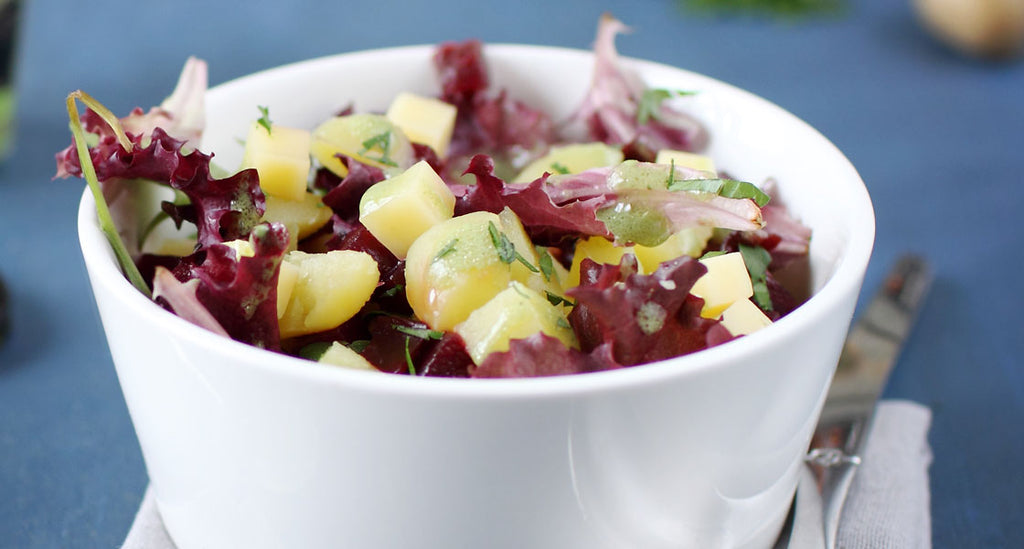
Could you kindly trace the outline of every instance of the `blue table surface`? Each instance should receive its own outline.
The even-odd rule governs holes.
[[[841,15],[786,21],[746,17],[709,17],[682,10],[677,0],[546,2],[333,2],[309,0],[270,3],[138,2],[38,0],[24,4],[17,68],[18,119],[16,151],[0,168],[0,272],[10,291],[11,332],[0,352],[0,547],[116,547],[124,539],[148,480],[88,286],[74,228],[82,181],[52,181],[53,153],[69,143],[64,98],[71,89],[83,88],[122,115],[135,106],[150,107],[168,94],[187,55],[208,59],[212,84],[291,61],[359,49],[467,38],[589,48],[599,13],[609,10],[636,29],[617,43],[623,53],[691,69],[751,90],[807,120],[846,153],[866,181],[877,213],[877,239],[863,294],[870,295],[895,257],[908,249],[931,259],[937,278],[924,311],[885,394],[923,403],[933,409],[931,487],[935,547],[1024,547],[1024,476],[1019,465],[1024,452],[1024,330],[1022,326],[1024,259],[1020,209],[1024,204],[1024,63],[971,60],[945,49],[920,28],[908,1],[850,0]]]

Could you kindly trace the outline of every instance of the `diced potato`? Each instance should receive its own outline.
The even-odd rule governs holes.
[[[196,238],[186,237],[170,237],[160,239],[151,244],[147,241],[146,245],[142,248],[144,252],[159,255],[164,255],[180,257],[184,257],[192,254],[195,250],[197,242]]]
[[[398,257],[404,259],[411,244],[424,232],[431,227],[452,217],[455,204],[455,197],[444,182],[426,161],[420,161],[401,174],[373,185],[364,194],[359,205],[359,220],[376,238]]]
[[[284,260],[297,267],[298,275],[284,314],[279,319],[281,336],[285,338],[327,330],[338,326],[355,315],[369,300],[379,281],[379,271],[376,263],[368,253],[349,250],[310,254],[294,251],[287,254]]]
[[[753,294],[752,284],[742,256],[739,252],[733,252],[704,259],[700,262],[707,267],[707,272],[698,279],[689,292],[705,301],[701,313],[701,317],[714,319],[718,318],[724,310],[737,301],[750,298]]]
[[[383,115],[369,114],[354,114],[333,118],[324,122],[312,131],[311,154],[325,167],[339,176],[344,177],[348,172],[347,168],[335,155],[341,154],[366,164],[376,166],[391,174],[399,173],[413,164],[414,154],[410,141],[400,129]]]
[[[289,236],[293,241],[304,238],[314,233],[330,221],[333,211],[323,203],[319,196],[310,192],[304,192],[300,200],[290,200],[272,196],[266,196],[266,209],[262,220],[283,223],[289,230]]]
[[[408,251],[406,259],[406,295],[413,312],[434,330],[449,330],[467,318],[469,314],[506,288],[512,279],[511,264],[504,262],[496,248],[489,229],[492,224],[499,231],[502,226],[500,218],[494,213],[479,211],[449,219],[430,228],[414,241]]]
[[[455,106],[440,100],[403,92],[396,96],[386,112],[386,117],[399,127],[412,142],[426,145],[432,148],[440,158],[444,158],[447,154],[455,123],[457,111]]]
[[[509,287],[496,295],[484,305],[472,312],[466,320],[455,327],[454,331],[460,335],[466,343],[468,352],[476,364],[481,364],[489,353],[507,351],[511,340],[525,338],[540,332],[559,339],[568,347],[579,347],[575,336],[561,309],[553,305],[542,295],[513,280]]]
[[[639,245],[634,245],[634,251],[640,265],[640,270],[644,273],[650,273],[655,271],[661,263],[686,255],[692,257],[700,257],[714,231],[714,228],[701,226],[684,229],[675,233],[658,246],[650,247]]]
[[[540,177],[546,172],[551,174],[572,173],[578,173],[591,168],[613,166],[623,161],[623,154],[621,148],[608,145],[601,142],[596,142],[552,147],[549,153],[526,166],[515,178],[514,182],[530,182]]]
[[[773,322],[749,299],[740,299],[724,310],[721,317],[721,323],[732,335],[737,336],[749,334],[768,326]]]
[[[580,270],[583,259],[589,258],[600,264],[619,264],[623,256],[633,252],[633,247],[625,246],[617,246],[607,239],[599,236],[595,236],[579,240],[576,245],[573,258],[565,285],[566,289],[580,285]]]
[[[255,255],[255,251],[251,242],[245,239],[235,239],[237,240],[225,241],[223,244],[235,251],[236,258],[247,257],[252,257]]]
[[[715,164],[712,158],[708,156],[685,151],[665,149],[658,151],[655,162],[659,164],[670,164],[674,163],[675,166],[686,167],[707,172],[716,173],[716,169]]]
[[[309,158],[311,141],[310,133],[304,130],[273,125],[270,131],[255,121],[251,126],[247,138],[242,164],[242,168],[254,168],[258,171],[261,189],[267,194],[289,200],[301,200],[307,189],[307,182],[311,163]]]
[[[361,355],[339,342],[335,341],[324,353],[317,362],[355,369],[376,371],[377,369],[367,360]]]

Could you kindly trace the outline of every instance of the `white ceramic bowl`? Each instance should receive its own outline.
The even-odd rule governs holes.
[[[91,195],[84,193],[79,214],[81,247],[112,354],[165,525],[178,547],[555,548],[769,547],[778,533],[795,489],[800,458],[807,447],[855,305],[874,239],[873,211],[864,184],[846,158],[820,134],[787,112],[748,93],[700,75],[654,63],[626,59],[653,86],[702,91],[689,103],[713,135],[709,153],[736,177],[756,182],[777,177],[786,203],[814,232],[810,253],[816,296],[769,329],[697,354],[624,370],[553,378],[509,380],[428,379],[338,369],[270,353],[210,334],[160,309],[132,288],[119,272],[111,250],[98,230]],[[352,100],[359,110],[383,109],[398,91],[436,92],[429,47],[407,47],[328,57],[259,73],[209,90],[206,144],[222,166],[238,165],[241,138],[259,105],[269,105],[276,123],[310,128]],[[495,85],[562,118],[578,103],[589,83],[593,57],[586,51],[493,44],[485,49]]]

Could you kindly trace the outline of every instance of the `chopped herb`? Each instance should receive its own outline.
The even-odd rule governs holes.
[[[452,238],[435,256],[435,260],[439,259],[455,251],[456,244],[458,243],[458,238]]]
[[[381,295],[383,297],[393,297],[403,291],[404,291],[404,284],[397,284],[391,287],[384,291]]]
[[[558,162],[553,162],[550,166],[555,173],[562,174],[569,174],[570,170],[562,164]]]
[[[392,327],[397,331],[410,336],[426,340],[439,340],[443,337],[444,332],[422,328],[415,328],[396,324]]]
[[[517,251],[515,253],[515,259],[525,266],[529,270],[534,273],[540,272],[538,268],[530,263],[530,262]]]
[[[488,230],[492,243],[497,250],[499,259],[504,263],[509,264],[516,260],[516,251],[513,244],[504,233],[499,231],[493,222],[488,222]]]
[[[561,328],[566,329],[571,329],[571,325],[569,323],[565,318],[559,317],[556,321],[556,325]]]
[[[365,157],[388,166],[397,167],[397,163],[390,158],[391,132],[385,131],[370,138],[362,142],[363,149],[359,151],[359,155],[365,156],[367,152],[377,148],[381,153],[380,158]]]
[[[771,261],[771,254],[762,247],[740,244],[739,249],[751,279],[755,302],[765,311],[774,310],[767,284],[767,268]]]
[[[545,281],[550,281],[554,273],[553,259],[548,251],[543,248],[537,248],[539,259],[539,268],[545,279]]]
[[[770,201],[770,197],[754,184],[747,182],[729,179],[686,179],[673,181],[668,190],[673,191],[691,191],[711,193],[727,198],[744,199],[751,199],[760,207],[764,206]]]
[[[652,118],[657,118],[662,102],[672,97],[680,97],[689,95],[693,95],[697,92],[678,90],[673,90],[661,88],[645,89],[638,104],[637,119],[637,124],[645,124]]]
[[[549,291],[545,289],[545,293],[548,301],[553,305],[557,306],[563,304],[571,307],[575,306],[575,303],[565,297],[559,295]]]
[[[675,164],[674,159],[670,159],[670,168],[669,173],[666,184],[666,189],[673,190],[675,171]]]
[[[361,353],[369,346],[370,342],[369,340],[355,340],[347,345],[349,348],[357,353]]]
[[[257,106],[258,110],[260,111],[261,115],[257,120],[258,124],[266,129],[269,135],[272,130],[272,123],[269,117],[269,108],[266,106]]]
[[[411,357],[409,345],[409,339],[405,339],[405,345],[404,352],[409,374],[413,376],[417,375],[416,370]]]
[[[717,250],[712,250],[714,251],[709,251],[699,258],[701,260],[723,255],[728,252]]]
[[[299,356],[308,360],[315,361],[319,361],[320,359],[332,345],[332,342],[315,342],[304,346],[299,351]]]

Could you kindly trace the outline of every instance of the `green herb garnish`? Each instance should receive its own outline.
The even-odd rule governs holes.
[[[636,120],[638,124],[645,124],[652,118],[658,118],[658,112],[663,102],[672,97],[680,97],[693,95],[697,92],[690,91],[666,89],[664,88],[657,88],[653,89],[645,89],[638,103],[637,116]]]
[[[435,260],[439,259],[455,251],[456,244],[458,243],[458,238],[453,238],[435,255]]]
[[[316,342],[303,346],[299,351],[299,357],[316,362],[320,360],[327,350],[332,346],[332,342]]]
[[[727,179],[686,179],[673,181],[668,190],[673,191],[690,191],[712,193],[726,198],[743,199],[752,199],[759,207],[763,207],[770,201],[770,197],[754,184],[742,181]]]
[[[359,155],[365,156],[367,158],[388,166],[397,167],[397,163],[390,158],[391,131],[385,131],[370,138],[362,142],[363,149],[359,151]],[[380,150],[381,154],[380,158],[373,158],[365,155],[369,152],[374,149]]]
[[[351,342],[347,345],[350,349],[357,353],[361,353],[369,346],[370,342],[369,340],[356,340]]]
[[[529,271],[536,273],[541,271],[537,267],[533,265],[515,249],[514,245],[508,237],[503,232],[499,231],[493,222],[488,222],[488,232],[492,242],[498,253],[498,257],[503,263],[508,264],[518,261],[526,267]]]
[[[409,339],[405,339],[405,345],[404,352],[409,374],[413,376],[417,375],[415,367],[411,357]]]
[[[562,164],[558,162],[554,162],[549,166],[558,174],[566,175],[570,173],[570,171],[567,167]]]
[[[404,284],[397,284],[391,287],[384,291],[381,295],[383,297],[393,297],[398,294],[404,290]]]
[[[565,318],[559,317],[556,321],[556,325],[561,328],[566,329],[571,329],[571,325],[569,323]]]
[[[722,255],[726,254],[727,252],[719,250],[712,250],[714,251],[709,251],[699,258],[699,260],[702,260]]]
[[[575,303],[565,297],[559,295],[545,289],[546,299],[553,305],[557,306],[563,304],[571,307],[575,306]]]
[[[753,297],[756,303],[765,311],[774,310],[767,284],[767,268],[771,261],[771,254],[762,247],[740,244],[739,249],[751,279],[753,290]]]
[[[554,273],[553,259],[548,251],[543,248],[537,248],[539,259],[539,268],[545,279],[545,281],[550,281]]]
[[[396,324],[392,327],[399,332],[414,337],[425,340],[439,340],[444,336],[444,332],[422,328],[416,328]]]
[[[261,115],[257,120],[258,124],[266,129],[269,135],[272,130],[272,123],[269,117],[269,108],[266,106],[257,106],[258,110],[260,111]]]

